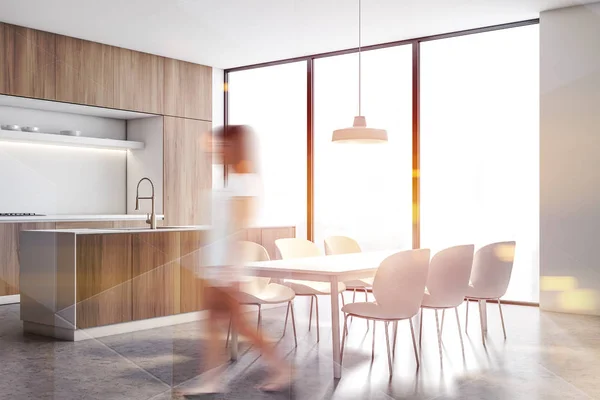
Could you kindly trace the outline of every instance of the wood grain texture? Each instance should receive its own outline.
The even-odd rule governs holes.
[[[60,101],[107,107],[115,107],[115,60],[115,47],[65,36],[57,35],[56,40],[57,65],[56,70],[56,99]]]
[[[295,237],[295,227],[278,227],[276,228],[261,228],[261,242],[262,246],[266,248],[272,260],[280,258],[276,251],[275,240],[282,238],[291,238]]]
[[[211,156],[203,150],[202,135],[211,130],[211,123],[197,120],[169,117],[164,117],[164,130],[163,145],[164,151],[163,164],[163,193],[164,197],[163,205],[165,217],[164,225],[195,225],[210,224],[210,202],[209,191],[212,187],[212,165]]]
[[[105,234],[103,235],[78,235],[76,241],[77,254],[76,258],[77,300],[76,315],[78,328],[86,328],[130,321],[132,317],[132,234]]]
[[[55,39],[56,35],[27,28],[0,23],[0,93],[44,99],[54,100],[56,96],[55,76],[56,58]]]
[[[202,254],[202,248],[205,244],[207,239],[207,231],[185,231],[180,233],[180,246],[181,262],[180,260],[181,270],[180,276],[181,282],[181,313],[199,311],[203,309],[203,300],[202,300],[204,284],[203,280],[198,277],[202,276],[201,264]]]
[[[0,296],[18,294],[19,276],[18,249],[19,224],[5,223],[0,223]]]
[[[13,89],[14,78],[15,72],[14,67],[15,53],[14,55],[15,45],[15,27],[12,25],[0,23],[0,93],[5,94],[10,94]]]
[[[114,221],[65,221],[61,222],[56,222],[56,229],[109,229],[114,227]]]
[[[248,228],[246,231],[246,240],[260,244],[262,244],[262,228]]]
[[[164,60],[162,57],[121,48],[112,48],[115,52],[115,59],[114,70],[116,78],[114,91],[115,93],[115,108],[159,114],[163,113],[164,66]]]
[[[164,74],[164,115],[199,119],[207,121],[212,121],[212,68],[205,66],[177,60],[173,59],[165,59]]]
[[[133,319],[137,320],[176,314],[180,312],[180,233],[176,232],[136,233],[133,239],[133,279],[132,283],[133,303]]]
[[[22,96],[53,100],[56,98],[56,78],[55,74],[57,61],[55,44],[56,42],[56,35],[49,33],[22,27],[15,27],[15,57],[14,61],[15,65],[14,86],[11,94]]]
[[[56,225],[52,222],[48,223],[0,223],[0,296],[19,294],[19,250],[20,252],[19,240],[20,232],[24,230],[49,229],[53,229]]]

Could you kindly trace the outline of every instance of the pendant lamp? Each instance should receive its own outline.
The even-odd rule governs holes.
[[[341,143],[384,143],[388,141],[387,131],[383,129],[367,128],[366,118],[361,113],[361,94],[362,84],[361,77],[362,73],[361,68],[361,42],[362,18],[361,0],[359,0],[359,39],[358,54],[359,64],[358,95],[359,99],[358,110],[358,116],[354,117],[353,127],[351,127],[335,130],[332,136],[332,142]]]

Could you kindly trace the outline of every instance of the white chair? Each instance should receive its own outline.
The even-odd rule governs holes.
[[[397,321],[409,319],[417,368],[419,367],[419,359],[413,326],[411,318],[416,315],[420,308],[427,278],[430,254],[429,249],[419,249],[399,252],[388,257],[381,263],[374,278],[373,291],[376,302],[353,303],[345,305],[341,310],[345,313],[344,324],[344,332],[342,340],[342,358],[346,336],[348,316],[373,320],[373,335],[372,360],[374,356],[375,334],[376,321],[385,321],[385,328],[389,371],[391,376],[393,371],[388,326],[390,322],[396,323],[394,337],[397,332]]]
[[[330,236],[324,240],[325,251],[326,255],[335,255],[344,254],[359,253],[362,251],[358,243],[354,239],[344,236]],[[365,301],[368,301],[368,289],[372,289],[373,278],[366,278],[362,279],[354,280],[344,282],[346,289],[353,290],[353,302],[355,301],[356,295],[356,291],[360,290],[365,292]]]
[[[489,244],[478,250],[475,255],[470,279],[471,283],[466,296],[467,303],[465,330],[467,330],[469,300],[495,300],[498,302],[504,337],[506,340],[506,331],[503,316],[500,298],[505,295],[509,284],[513,266],[515,250],[516,245],[515,241],[508,241]],[[485,343],[485,333],[483,327],[483,315],[480,315],[480,321],[482,329],[482,339]]]
[[[433,309],[435,313],[438,342],[441,362],[442,358],[442,340],[443,318],[446,309],[455,308],[456,317],[462,350],[464,354],[464,347],[460,325],[458,310],[458,306],[462,304],[469,287],[469,280],[473,263],[474,245],[462,245],[445,249],[435,254],[430,263],[426,287],[426,291],[423,297],[421,308]],[[421,312],[419,336],[419,345],[421,345],[423,318],[423,313]],[[438,309],[443,309],[442,324],[441,328],[438,317]]]
[[[312,324],[312,320],[313,300],[315,304],[317,333],[317,343],[320,339],[319,328],[319,320],[318,295],[331,295],[331,288],[329,282],[322,282],[295,280],[284,280],[284,285],[288,286],[295,292],[296,296],[311,296],[309,323],[309,332]],[[296,238],[284,238],[275,240],[276,247],[282,259],[289,259],[309,257],[317,257],[321,255],[317,246],[312,242],[304,239]],[[338,294],[343,292],[346,288],[344,284],[340,282],[338,285]],[[342,295],[342,303],[345,302]]]
[[[274,304],[287,303],[287,309],[284,327],[283,336],[286,332],[288,317],[291,310],[291,315],[295,344],[297,347],[297,339],[293,303],[295,296],[294,291],[289,287],[275,283],[270,283],[270,278],[254,277],[250,277],[247,281],[242,284],[237,299],[242,305],[256,305],[258,308],[258,313],[257,330],[260,330],[262,320],[261,315],[261,311],[262,305],[269,304]],[[267,250],[262,246],[256,243],[247,241],[241,241],[236,243],[235,251],[239,252],[242,262],[257,262],[270,260]],[[226,343],[228,346],[231,326],[230,322]]]

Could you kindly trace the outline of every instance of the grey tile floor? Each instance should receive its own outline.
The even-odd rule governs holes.
[[[307,399],[370,399],[374,400],[395,399],[600,399],[600,318],[547,313],[531,307],[505,306],[508,339],[504,342],[497,309],[493,304],[488,307],[489,330],[486,348],[482,343],[475,306],[470,308],[469,335],[464,336],[465,352],[461,350],[454,314],[447,315],[444,331],[443,362],[440,366],[433,311],[425,311],[421,366],[417,372],[407,323],[400,323],[393,377],[389,380],[383,324],[377,325],[375,359],[371,362],[371,332],[363,321],[354,320],[350,328],[342,379],[335,382],[332,376],[329,313],[326,300],[321,302],[321,341],[317,344],[314,329],[308,333],[308,307],[301,298],[296,306],[299,340],[298,347],[294,349],[291,331],[276,346],[296,372],[296,381],[289,391],[276,394],[262,393],[255,388],[266,376],[264,361],[254,349],[242,343],[240,360],[227,366],[228,393],[212,399]],[[23,336],[18,305],[0,306],[0,399],[171,399],[173,387],[181,387],[194,382],[206,344],[202,322],[186,324],[74,343],[58,342],[36,336]],[[264,331],[274,339],[282,334],[285,307],[263,311]],[[464,305],[460,310],[461,323],[464,329]],[[228,354],[223,346],[222,354],[224,363]]]

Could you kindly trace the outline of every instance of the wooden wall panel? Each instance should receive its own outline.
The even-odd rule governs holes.
[[[115,95],[115,108],[159,114],[163,113],[164,66],[164,60],[162,57],[121,48],[114,48],[115,54],[115,66],[114,68],[116,76]]]
[[[260,244],[262,244],[262,229],[260,228],[250,228],[245,231],[247,231],[246,236],[246,240]]]
[[[49,33],[22,27],[15,27],[15,61],[14,89],[11,94],[22,96],[53,100],[56,98],[56,79],[55,75],[56,67],[56,35]]]
[[[0,296],[7,295],[14,295],[19,293],[19,275],[18,252],[18,245],[19,225],[11,223],[0,223]]]
[[[12,25],[0,23],[0,93],[5,94],[10,94],[13,85],[15,72],[14,69],[14,61],[15,57],[14,53],[15,47],[15,27]]]
[[[295,227],[278,227],[274,228],[261,228],[261,243],[267,250],[272,260],[280,258],[276,250],[275,244],[275,240],[282,238],[291,238],[295,237]]]
[[[134,235],[133,244],[133,319],[137,320],[175,314],[180,313],[180,232],[164,232],[140,233]]]
[[[206,242],[207,231],[184,231],[180,233],[181,275],[181,311],[182,313],[202,310],[203,304],[203,293],[204,283],[200,278],[203,272],[201,269],[202,251],[202,247]]]
[[[114,221],[63,221],[56,223],[56,229],[110,229],[114,227]]]
[[[78,235],[76,241],[77,254],[76,258],[77,300],[76,315],[78,328],[86,328],[130,321],[132,320],[132,286],[131,282],[132,270],[132,234],[111,234],[97,235]]]
[[[212,121],[212,68],[205,66],[167,58],[165,62],[164,91],[164,115],[199,119],[207,121]]]
[[[44,99],[54,100],[56,96],[55,76],[56,58],[55,39],[56,35],[27,28],[0,23],[0,93]]]
[[[211,123],[197,120],[169,117],[164,117],[164,136],[163,141],[164,155],[163,159],[164,183],[163,181],[165,225],[193,225],[210,224],[210,195],[209,191],[212,187],[212,156],[204,151],[202,142],[203,134],[210,131]]]
[[[56,70],[56,99],[60,101],[106,107],[115,107],[115,77],[114,66],[115,48],[105,45],[65,36],[59,35],[56,38],[57,65]]]
[[[22,230],[53,229],[56,225],[52,222],[47,223],[0,223],[0,296],[9,295],[14,295],[19,294],[19,235]]]

